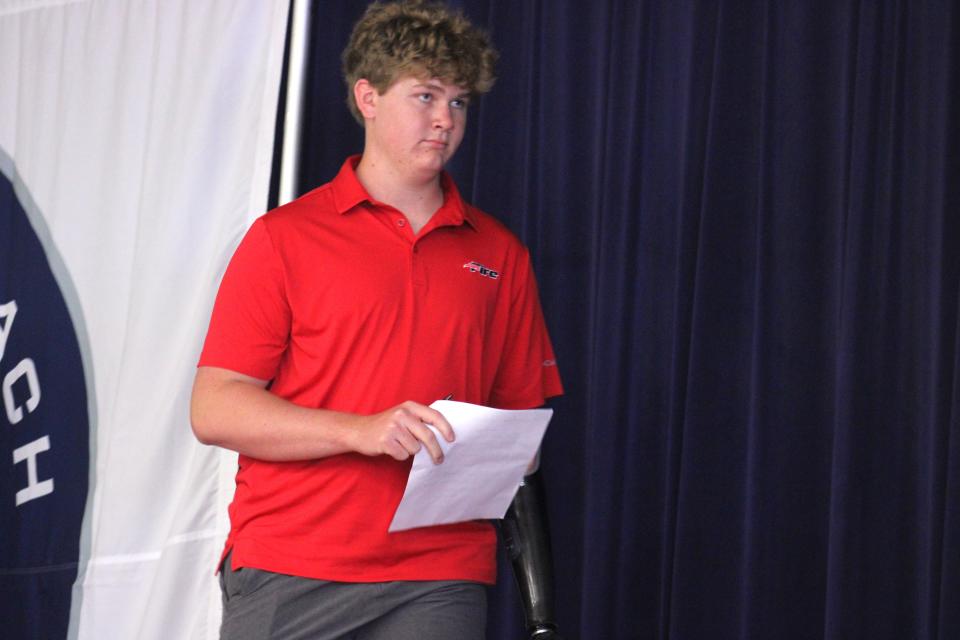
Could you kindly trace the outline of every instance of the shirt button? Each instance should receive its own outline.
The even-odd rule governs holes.
[[[397,221],[397,225],[400,227],[404,227],[406,223],[407,222],[403,219],[398,219]]]

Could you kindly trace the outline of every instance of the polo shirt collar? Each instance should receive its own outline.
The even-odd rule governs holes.
[[[374,205],[379,204],[372,199],[356,176],[355,169],[362,155],[357,154],[347,158],[331,184],[336,211],[341,214],[345,214],[366,201]],[[447,172],[443,170],[440,177],[445,202],[433,217],[439,217],[436,222],[442,225],[460,225],[466,222],[476,230],[477,222],[473,213],[465,204],[453,179]],[[433,220],[429,226],[434,226]]]

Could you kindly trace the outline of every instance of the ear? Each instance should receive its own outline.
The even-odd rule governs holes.
[[[354,97],[357,107],[364,119],[371,119],[375,116],[377,100],[379,94],[375,88],[368,80],[362,78],[357,80],[353,87]]]

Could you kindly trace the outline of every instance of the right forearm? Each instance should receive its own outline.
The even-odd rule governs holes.
[[[353,450],[354,424],[359,416],[331,411],[305,408],[276,396],[258,384],[236,379],[224,380],[200,370],[195,383],[191,407],[191,419],[195,433],[201,442],[226,448],[261,460],[286,461],[321,458]]]
[[[425,446],[436,463],[443,462],[443,453],[434,433],[427,425],[434,426],[449,443],[455,438],[452,428],[440,412],[415,402],[407,401],[374,415],[361,415],[301,407],[266,391],[267,382],[225,369],[200,366],[195,379],[191,403],[191,420],[195,434],[201,442],[226,448],[260,460],[285,461],[317,459],[348,452],[357,452],[369,456],[388,455],[398,460],[405,460]]]

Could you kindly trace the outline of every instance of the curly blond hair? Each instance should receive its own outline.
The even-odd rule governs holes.
[[[495,80],[495,66],[498,55],[485,32],[471,24],[459,11],[455,12],[442,3],[418,0],[371,4],[354,27],[349,41],[342,54],[342,69],[347,89],[347,104],[357,121],[364,124],[353,94],[354,83],[364,78],[382,95],[400,76],[407,75],[429,78],[435,77],[466,89],[472,95],[477,96],[490,90]]]

